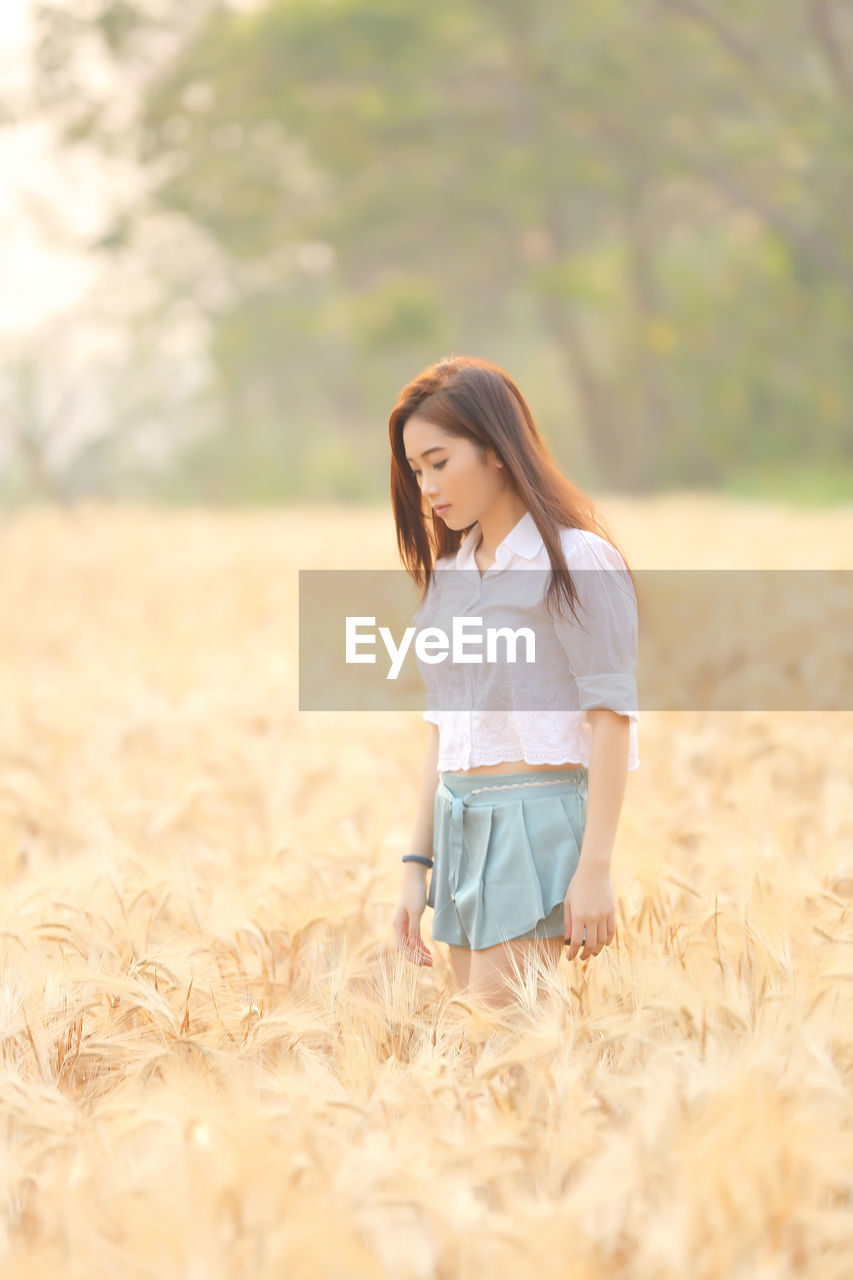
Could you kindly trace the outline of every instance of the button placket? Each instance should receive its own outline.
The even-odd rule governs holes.
[[[470,663],[464,663],[465,669],[469,721],[468,730],[467,755],[467,768],[472,767],[472,755],[474,739],[474,689]],[[482,579],[475,565],[475,576],[472,580],[473,594],[466,608],[466,616],[476,616],[482,595]]]

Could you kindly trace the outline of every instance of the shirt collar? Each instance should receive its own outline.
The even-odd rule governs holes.
[[[495,567],[500,568],[515,555],[530,560],[534,559],[544,544],[531,513],[528,510],[506,535],[496,549]],[[456,569],[478,568],[473,554],[481,536],[480,522],[475,522],[464,538],[458,549],[456,560]]]

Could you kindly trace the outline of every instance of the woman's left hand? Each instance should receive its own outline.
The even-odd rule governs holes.
[[[603,948],[611,942],[616,933],[616,911],[614,894],[608,870],[585,864],[581,861],[570,882],[564,902],[564,925],[568,959],[573,960],[580,951],[580,959],[597,956]],[[586,940],[584,944],[584,928],[586,932]]]

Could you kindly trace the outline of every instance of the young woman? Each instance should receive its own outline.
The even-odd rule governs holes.
[[[558,960],[565,940],[569,959],[595,956],[614,939],[616,922],[610,863],[628,770],[637,768],[637,608],[633,577],[584,493],[561,473],[543,442],[522,394],[507,373],[489,361],[460,355],[428,367],[403,389],[390,416],[391,493],[401,560],[424,594],[416,620],[432,624],[442,592],[461,611],[489,623],[489,592],[497,581],[521,581],[504,569],[538,570],[544,589],[533,597],[536,622],[537,678],[485,676],[486,711],[459,698],[459,689],[471,689],[471,676],[431,676],[437,666],[420,666],[439,693],[423,716],[430,724],[418,814],[404,868],[402,892],[394,917],[395,942],[415,964],[433,963],[419,932],[425,906],[434,906],[433,938],[447,943],[458,984],[488,1000],[500,995],[528,947]],[[450,581],[464,590],[447,593]]]

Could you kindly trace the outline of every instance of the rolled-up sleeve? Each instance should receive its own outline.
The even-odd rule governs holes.
[[[555,626],[576,682],[580,709],[607,708],[638,722],[639,716],[636,676],[638,653],[638,615],[636,593],[624,560],[615,547],[602,537],[583,531],[584,535],[567,562],[577,596],[575,608],[584,630],[561,601],[562,616],[556,620]]]

